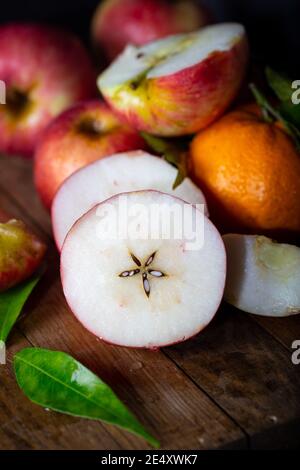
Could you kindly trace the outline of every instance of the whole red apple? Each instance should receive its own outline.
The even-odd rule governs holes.
[[[10,218],[4,210],[0,208],[0,223],[2,223],[7,222]]]
[[[28,24],[9,24],[0,27],[0,79],[5,83],[6,93],[6,104],[0,104],[0,151],[6,153],[14,153],[26,156],[32,155],[35,145],[40,134],[52,118],[74,103],[95,96],[95,74],[91,63],[86,51],[77,38],[66,32],[47,26]]]
[[[52,121],[42,136],[36,150],[34,162],[34,175],[36,187],[45,206],[50,209],[52,200],[59,186],[67,177],[80,168],[102,157],[119,152],[133,150],[142,149],[146,147],[145,141],[141,138],[137,131],[122,123],[119,120],[106,104],[98,100],[92,100],[75,105],[64,112]]]
[[[128,44],[142,45],[153,40],[173,34],[193,31],[208,23],[209,17],[208,12],[194,0],[176,0],[172,2],[167,0],[106,0],[101,3],[96,10],[92,22],[92,36],[95,44],[103,48],[107,58],[111,60],[115,58],[124,48]]]

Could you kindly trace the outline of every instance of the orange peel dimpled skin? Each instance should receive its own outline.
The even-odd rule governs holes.
[[[276,124],[266,123],[257,109],[249,107],[233,111],[196,136],[191,145],[191,156],[194,178],[203,190],[207,197],[211,216],[223,231],[234,231],[275,235],[278,239],[282,235],[299,235],[300,229],[300,156],[291,138]]]

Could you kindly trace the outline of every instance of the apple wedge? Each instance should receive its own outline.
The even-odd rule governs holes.
[[[185,340],[198,333],[210,322],[217,310],[221,300],[225,283],[226,261],[225,250],[220,234],[206,216],[194,206],[172,196],[156,191],[141,191],[119,194],[94,207],[77,221],[68,233],[61,252],[61,278],[65,297],[72,311],[81,323],[99,338],[117,345],[132,347],[157,348]],[[186,214],[190,215],[192,221],[199,220],[194,232]],[[154,232],[157,226],[162,227],[161,232]],[[172,215],[172,225],[166,223]],[[174,231],[166,227],[178,227]],[[193,243],[199,237],[199,243]],[[127,208],[124,212],[124,201]]]
[[[46,251],[46,247],[44,243],[26,227],[24,223],[18,220],[12,219],[4,223],[0,223],[0,292],[4,291],[31,276],[41,263]]]
[[[224,298],[229,303],[246,312],[266,316],[282,317],[300,313],[300,248],[292,245],[276,243],[267,237],[252,235],[227,234],[222,237],[226,248],[228,264],[226,285]]]
[[[80,217],[95,205],[118,193],[149,189],[154,189],[175,195],[190,203],[203,204],[206,214],[207,210],[205,199],[201,191],[188,177],[173,191],[172,186],[175,179],[177,170],[161,158],[154,156],[142,151],[132,151],[117,154],[104,158],[88,165],[71,175],[62,185],[57,192],[52,205],[52,223],[54,236],[58,249],[60,250],[68,231],[76,221]]]
[[[142,47],[127,46],[124,52],[98,77],[98,86],[103,95],[115,111],[137,129],[164,136],[177,136],[194,133],[207,126],[221,115],[236,96],[244,76],[248,58],[248,49],[245,31],[242,25],[234,23],[225,23],[203,28],[196,32],[176,35],[152,42]]]

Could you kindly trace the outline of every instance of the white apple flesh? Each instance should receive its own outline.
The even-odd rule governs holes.
[[[202,191],[187,177],[176,189],[172,189],[177,170],[161,158],[154,156],[142,151],[133,151],[131,152],[121,153],[106,157],[82,168],[69,177],[62,185],[55,196],[52,206],[52,221],[54,237],[58,248],[60,250],[68,231],[76,221],[80,217],[95,205],[118,193],[149,189],[153,189],[172,194],[188,202],[196,204],[203,204],[205,213],[207,213],[206,203]]]
[[[172,196],[156,191],[141,191],[117,195],[93,208],[75,223],[69,232],[64,243],[61,255],[61,278],[65,297],[72,311],[82,324],[99,338],[117,345],[132,347],[157,348],[183,341],[200,332],[212,319],[221,301],[225,284],[226,258],[224,246],[219,232],[204,214],[192,205]],[[171,209],[175,206],[181,208],[188,206],[192,213],[192,217],[201,217],[204,243],[190,250],[190,227],[183,225],[182,237],[139,237],[145,228],[151,226],[154,206],[160,225],[165,222],[166,207]],[[126,223],[135,225],[126,236],[120,238],[116,218],[120,216],[124,217],[120,203],[125,196],[128,209]],[[138,207],[144,208],[134,222],[130,215]],[[180,221],[178,211],[174,217],[174,224]]]
[[[292,245],[277,243],[266,237],[251,235],[227,234],[223,238],[227,254],[227,278],[224,298],[229,303],[246,312],[265,316],[282,317],[300,313],[300,248]]]

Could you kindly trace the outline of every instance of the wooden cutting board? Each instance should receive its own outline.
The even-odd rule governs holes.
[[[109,383],[121,399],[127,404],[149,431],[160,440],[163,449],[260,448],[300,447],[300,365],[292,365],[292,341],[300,339],[300,315],[284,319],[267,319],[248,315],[223,305],[212,323],[197,337],[182,344],[163,349],[158,352],[120,348],[102,343],[84,329],[70,312],[63,297],[59,275],[59,258],[52,240],[50,218],[40,203],[33,187],[31,163],[24,159],[0,157],[0,207],[16,217],[21,218],[48,243],[48,270],[26,305],[24,312],[8,341],[8,364],[0,366],[0,449],[149,449],[144,441],[114,427],[45,410],[29,401],[17,387],[10,361],[15,352],[24,347],[32,345],[68,352]]]

